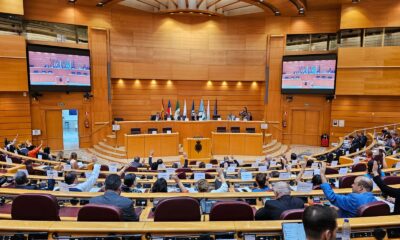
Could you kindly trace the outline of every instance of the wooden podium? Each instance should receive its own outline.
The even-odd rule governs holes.
[[[209,161],[211,157],[211,139],[209,138],[186,138],[185,140],[184,138],[183,146],[184,150],[188,155],[188,159],[191,160],[200,160],[204,161],[209,162]]]

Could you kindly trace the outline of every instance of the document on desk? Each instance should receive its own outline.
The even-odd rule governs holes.
[[[303,224],[301,223],[282,223],[283,238],[286,240],[306,240],[306,238]]]

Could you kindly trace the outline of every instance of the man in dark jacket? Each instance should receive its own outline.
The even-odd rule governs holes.
[[[121,190],[121,185],[122,183],[120,177],[116,174],[108,175],[105,181],[105,191],[104,195],[92,198],[89,202],[93,204],[101,204],[112,205],[117,207],[121,209],[122,213],[122,217],[124,221],[138,221],[139,219],[134,210],[133,205],[133,201],[128,198],[120,196]]]
[[[287,210],[296,209],[300,209],[304,208],[304,201],[299,198],[294,197],[290,196],[290,189],[289,185],[285,182],[278,182],[273,185],[273,190],[277,200],[269,200],[265,202],[265,206],[257,211],[255,215],[255,220],[279,220],[282,213]]]

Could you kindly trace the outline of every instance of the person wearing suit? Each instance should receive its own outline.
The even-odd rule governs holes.
[[[287,210],[296,209],[300,209],[304,208],[304,201],[299,198],[294,197],[290,196],[290,188],[287,182],[278,182],[273,185],[273,189],[276,199],[274,200],[269,200],[265,202],[265,206],[257,211],[255,215],[255,220],[279,220],[282,213]]]
[[[108,175],[105,181],[105,191],[104,195],[95,197],[90,199],[88,203],[95,204],[99,204],[112,205],[117,207],[121,209],[122,213],[122,217],[123,221],[138,221],[139,219],[134,210],[133,205],[133,201],[128,198],[120,196],[122,183],[119,175],[115,174],[110,174],[112,175]]]

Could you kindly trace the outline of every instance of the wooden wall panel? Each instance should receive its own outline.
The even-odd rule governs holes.
[[[89,35],[90,39],[90,45],[92,64],[92,92],[94,97],[91,100],[91,114],[92,144],[95,144],[104,138],[110,129],[111,120],[111,110],[109,101],[108,64],[108,31],[101,29],[90,29]],[[100,122],[109,122],[110,124],[106,125],[102,124],[95,124]]]
[[[400,82],[397,80],[400,73],[400,47],[374,47],[372,48],[340,48],[338,52],[338,66],[336,88],[336,95],[385,95],[400,96]]]
[[[337,141],[338,137],[339,137],[351,132],[356,129],[364,128],[399,122],[400,120],[400,113],[395,110],[400,108],[400,97],[372,96],[339,96],[332,101],[331,122],[331,136],[333,141]],[[345,127],[332,127],[332,120],[345,120]]]
[[[396,27],[400,26],[400,18],[398,17],[400,14],[400,2],[391,0],[382,0],[378,1],[372,0],[364,0],[357,4],[350,3],[342,5],[340,28],[343,29],[368,28],[379,27],[389,27],[391,26]]]
[[[196,112],[198,111],[200,99],[205,100],[205,107],[207,104],[207,100],[210,100],[210,113],[213,114],[214,104],[216,98],[218,101],[218,113],[225,120],[228,114],[232,113],[236,115],[242,110],[243,106],[247,106],[249,111],[253,114],[254,120],[262,120],[264,108],[263,104],[264,92],[263,84],[259,82],[229,82],[215,81],[208,83],[204,81],[169,81],[159,80],[155,81],[147,80],[118,80],[116,79],[112,81],[113,95],[112,105],[113,113],[113,117],[122,117],[126,120],[149,120],[150,115],[160,111],[162,99],[164,99],[164,107],[167,108],[168,100],[170,98],[173,111],[175,111],[176,100],[179,100],[180,104],[181,112],[183,112],[183,103],[186,98],[187,104],[187,112],[190,113],[192,102],[194,99]]]
[[[19,15],[24,15],[24,9],[23,0],[0,0],[0,11],[1,13],[5,13]]]
[[[24,37],[20,36],[0,36],[0,46],[2,46],[0,50],[0,84],[1,86],[0,91],[28,91],[27,61],[26,60],[26,46]]]
[[[31,125],[30,108],[30,104],[29,97],[23,95],[23,93],[11,92],[2,92],[0,95],[0,137],[3,141],[4,138],[13,139],[19,133],[19,140],[24,142],[27,138],[31,140]]]

